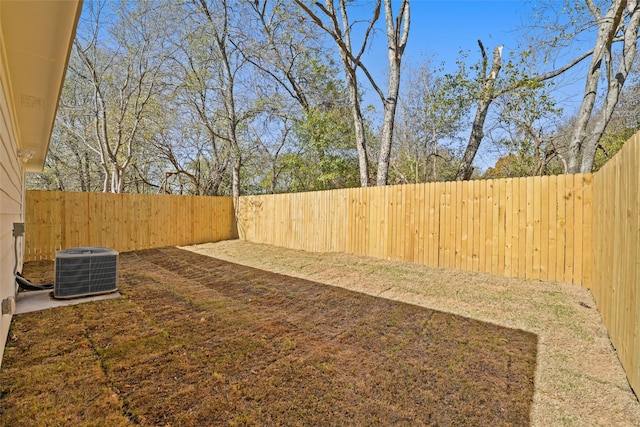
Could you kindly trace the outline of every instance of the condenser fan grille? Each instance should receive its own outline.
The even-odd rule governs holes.
[[[100,247],[83,247],[79,248],[71,248],[56,252],[55,269],[54,298],[70,298],[114,292],[117,288],[117,274],[118,252],[111,249]]]

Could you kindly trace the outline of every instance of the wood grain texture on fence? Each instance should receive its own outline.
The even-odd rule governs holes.
[[[237,203],[237,219],[240,238],[249,241],[311,251],[345,252],[385,259],[412,262],[430,266],[487,272],[512,277],[569,282],[588,286],[591,278],[591,232],[592,174],[435,183],[335,190],[315,192],[240,197]],[[568,215],[581,226],[567,225]]]
[[[54,259],[56,250],[73,247],[92,246],[105,246],[121,252],[173,245],[185,245],[236,238],[235,215],[233,209],[233,199],[228,197],[210,197],[67,192],[27,191],[25,215],[25,261]]]
[[[593,245],[593,270],[587,269],[587,274],[593,274],[591,288],[609,335],[630,382],[636,393],[640,395],[640,132],[626,142],[622,150],[601,168],[594,177],[593,206],[593,232],[582,234],[593,236],[593,241],[585,242],[586,250],[591,250],[588,245]]]

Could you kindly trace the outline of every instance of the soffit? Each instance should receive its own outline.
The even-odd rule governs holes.
[[[10,92],[8,96],[20,149],[32,157],[26,161],[26,171],[41,171],[44,165],[72,43],[75,35],[75,30],[82,6],[82,0],[48,1],[13,1],[1,0],[0,5],[0,27],[4,49],[3,67],[8,81]]]

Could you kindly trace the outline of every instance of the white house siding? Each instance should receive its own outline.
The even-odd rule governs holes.
[[[7,82],[4,67],[0,67],[0,255],[0,301],[15,294],[15,283],[13,272],[15,264],[13,226],[14,222],[23,222],[23,211],[25,188],[25,175],[21,161],[17,157],[17,144],[7,99]],[[7,338],[12,314],[2,314],[0,328],[0,367],[2,362],[3,352]],[[23,238],[18,238],[18,269],[21,270],[22,264]],[[0,42],[0,58],[4,57],[3,53]]]

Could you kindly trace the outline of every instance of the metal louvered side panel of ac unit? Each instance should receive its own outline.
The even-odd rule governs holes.
[[[56,252],[55,271],[54,298],[71,298],[112,292],[117,291],[118,253],[106,248],[93,247],[89,248],[73,248]]]

